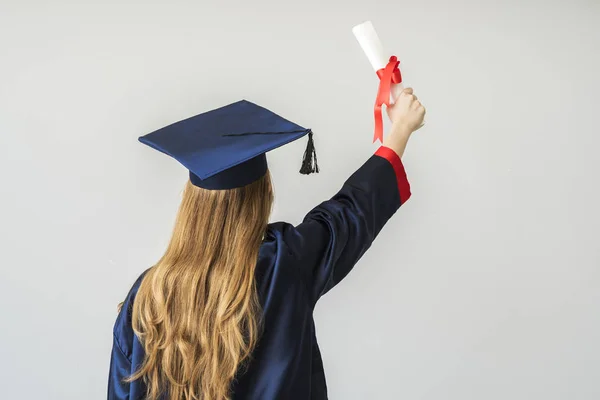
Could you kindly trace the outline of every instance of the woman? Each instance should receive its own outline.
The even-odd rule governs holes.
[[[411,133],[421,126],[425,111],[411,89],[406,89],[388,112],[393,125],[382,147],[353,174],[334,197],[313,209],[297,227],[284,223],[268,224],[273,195],[264,152],[309,134],[309,144],[303,166],[304,173],[317,170],[311,132],[251,103],[243,101],[182,121],[141,138],[142,142],[175,158],[190,170],[190,179],[187,183],[171,240],[163,257],[136,281],[126,299],[115,324],[108,393],[109,400],[126,399],[211,400],[234,399],[327,399],[326,383],[312,315],[317,300],[345,277],[371,244],[385,223],[410,196],[410,189],[400,160]]]

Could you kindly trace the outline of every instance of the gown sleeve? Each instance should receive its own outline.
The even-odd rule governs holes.
[[[132,326],[132,309],[134,300],[142,280],[147,271],[145,271],[137,280],[132,287],[124,302],[118,315],[113,330],[113,344],[111,353],[108,383],[108,400],[143,400],[146,396],[146,388],[142,378],[129,383],[125,379],[130,377],[143,362],[144,354],[143,347],[135,335]]]
[[[310,211],[301,224],[295,227],[289,226],[284,232],[284,241],[299,262],[301,274],[306,282],[312,306],[316,303],[318,299],[343,279],[370,246],[375,238],[388,220],[411,195],[410,188],[403,165],[398,155],[392,150],[386,147],[380,147],[378,151],[346,181],[340,191],[329,200],[324,202]]]
[[[113,346],[111,354],[108,387],[108,400],[130,400],[130,383],[124,381],[124,379],[130,376],[132,372],[131,367],[131,361],[127,356],[114,335],[113,338]]]

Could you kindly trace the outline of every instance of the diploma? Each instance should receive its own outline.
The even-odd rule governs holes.
[[[355,26],[352,30],[354,34],[375,72],[380,71],[386,67],[390,59],[390,54],[386,52],[370,20]],[[393,104],[404,88],[402,82],[396,84],[392,82],[390,94],[390,104]]]

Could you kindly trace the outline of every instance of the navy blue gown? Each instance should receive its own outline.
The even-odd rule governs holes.
[[[313,209],[297,227],[281,222],[270,224],[260,251],[256,271],[257,290],[262,307],[264,329],[247,370],[238,377],[232,387],[232,398],[237,400],[312,399],[327,399],[327,390],[322,361],[315,334],[313,311],[317,300],[344,278],[369,247],[386,222],[410,196],[410,190],[400,158],[390,149],[382,147],[348,179],[336,195]],[[146,388],[140,379],[128,384],[122,380],[131,375],[144,359],[144,350],[132,329],[131,310],[139,286],[143,275],[133,285],[117,318],[114,328],[114,339],[110,366],[108,400],[136,400],[145,398]]]

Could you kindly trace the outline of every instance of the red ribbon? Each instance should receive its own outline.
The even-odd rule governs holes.
[[[396,56],[391,56],[387,65],[383,68],[377,71],[376,72],[380,80],[377,96],[374,108],[375,124],[375,130],[373,142],[377,141],[378,139],[383,143],[383,128],[382,105],[390,106],[390,101],[391,85],[401,83],[402,79],[400,71],[398,67],[400,62],[398,61]]]

